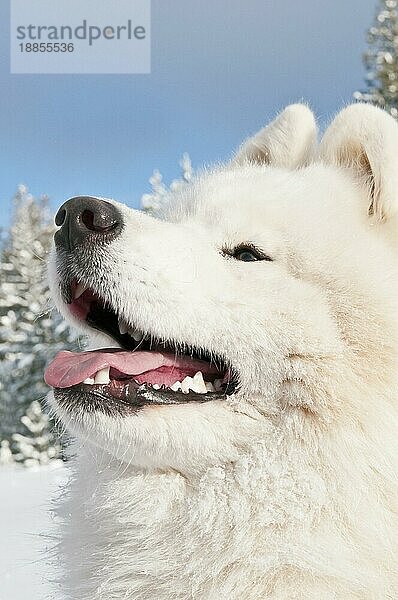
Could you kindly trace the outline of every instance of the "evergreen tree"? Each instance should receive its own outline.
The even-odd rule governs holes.
[[[398,0],[379,0],[374,22],[368,32],[368,41],[369,47],[364,56],[364,62],[366,70],[366,80],[367,90],[359,91],[354,94],[354,98],[360,101],[368,102],[385,109],[394,117],[398,117]]]
[[[66,348],[74,349],[77,345],[76,339],[57,313],[49,310],[51,303],[46,277],[46,263],[54,229],[48,213],[46,197],[36,199],[28,192],[27,187],[20,185],[14,200],[14,216],[12,225],[0,248],[0,438],[2,463],[14,459],[27,465],[40,465],[59,456],[60,448],[49,418],[43,411],[44,399],[48,391],[43,379],[43,372],[48,361],[59,351]],[[185,153],[180,161],[181,178],[173,181],[168,189],[164,184],[160,173],[156,170],[151,178],[152,193],[142,196],[142,209],[152,214],[159,213],[166,202],[170,192],[188,184],[192,177],[192,168],[189,156]],[[11,448],[15,458],[8,456]]]
[[[43,374],[46,363],[60,350],[71,345],[73,340],[65,324],[58,315],[49,311],[50,297],[46,277],[46,263],[53,233],[53,226],[47,210],[47,198],[36,199],[31,196],[25,186],[20,186],[14,200],[15,206],[13,222],[1,254],[0,270],[0,439],[9,441],[13,450],[15,443],[14,433],[24,434],[25,425],[22,420],[34,400],[42,402],[48,390],[43,378]]]
[[[13,464],[14,463],[14,459],[13,455],[11,451],[10,444],[8,440],[2,440],[0,443],[0,466],[9,465]]]
[[[164,184],[162,176],[158,170],[155,170],[149,181],[153,191],[149,194],[144,194],[141,199],[141,206],[143,211],[153,215],[158,214],[167,202],[170,191],[174,191],[186,185],[191,181],[193,174],[192,164],[188,154],[184,153],[182,158],[179,163],[181,168],[181,178],[175,180],[171,183],[169,188]]]
[[[35,467],[47,465],[52,461],[61,457],[61,447],[59,442],[55,437],[50,424],[48,414],[44,413],[39,401],[33,401],[21,421],[25,429],[25,434],[14,433],[12,437],[14,442],[14,458],[16,462],[21,462],[26,467]]]

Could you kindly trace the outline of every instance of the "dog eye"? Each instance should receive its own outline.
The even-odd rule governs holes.
[[[223,254],[240,261],[245,262],[264,261],[262,260],[272,261],[272,259],[263,252],[263,251],[251,244],[241,244],[232,249],[224,249]]]
[[[240,251],[234,253],[233,256],[236,260],[239,260],[245,262],[257,261],[259,259],[256,255],[252,250],[238,250]]]

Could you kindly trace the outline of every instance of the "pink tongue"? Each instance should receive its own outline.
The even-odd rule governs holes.
[[[58,388],[66,388],[81,383],[87,378],[93,377],[98,371],[108,366],[125,375],[142,377],[135,377],[140,383],[146,381],[150,383],[154,381],[171,385],[176,381],[187,376],[193,376],[196,372],[200,371],[210,379],[211,376],[220,375],[217,369],[206,362],[185,357],[176,357],[172,354],[165,354],[158,352],[129,352],[108,350],[110,351],[93,351],[74,353],[67,351],[59,352],[46,369],[44,379],[48,385]],[[157,371],[157,377],[153,378],[153,371]],[[141,375],[145,373],[145,378]]]

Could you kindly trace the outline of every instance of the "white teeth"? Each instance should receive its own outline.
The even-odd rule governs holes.
[[[94,378],[86,378],[83,382],[84,384],[93,385],[94,383]]]
[[[138,342],[142,339],[143,335],[142,333],[135,329],[130,327],[125,320],[121,317],[118,322],[119,330],[122,335],[126,334],[127,333],[137,342]]]
[[[222,379],[217,379],[214,381],[214,385],[215,391],[221,391],[222,389]]]
[[[184,394],[189,393],[189,389],[191,388],[193,384],[193,380],[191,377],[187,376],[181,383],[181,389]]]
[[[202,372],[198,371],[193,378],[188,376],[181,382],[181,391],[186,394],[191,390],[197,393],[204,394],[207,392],[205,381],[204,383]],[[175,383],[171,390],[178,391],[177,389],[174,389]]]
[[[200,394],[204,394],[208,392],[215,392],[216,390],[211,382],[205,382],[203,379],[203,375],[200,371],[195,374],[196,375],[192,378],[188,376],[181,382],[177,381],[169,388],[175,392],[181,391],[186,394],[191,390],[195,392]]]
[[[207,392],[206,387],[205,382],[204,382],[202,373],[199,371],[194,375],[193,380],[193,384],[191,385],[191,389],[197,393],[204,394]]]
[[[139,331],[135,330],[130,330],[130,334],[136,342],[139,342],[142,338],[143,336]]]
[[[86,291],[87,287],[82,284],[83,283],[78,283],[76,287],[74,298],[75,299],[77,299]]]
[[[104,368],[97,372],[95,376],[94,383],[97,384],[107,384],[110,382],[109,371],[109,366]]]
[[[119,318],[118,323],[120,334],[124,335],[125,334],[128,332],[129,328],[126,322],[123,318]]]
[[[161,386],[158,384],[154,384],[152,385],[153,389],[157,389],[156,390],[160,389]]]

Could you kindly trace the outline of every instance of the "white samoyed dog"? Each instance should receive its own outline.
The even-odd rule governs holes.
[[[357,104],[340,111],[318,144],[314,116],[305,105],[289,105],[273,122],[243,144],[229,163],[199,174],[191,184],[172,193],[160,219],[108,200],[90,197],[71,198],[59,209],[50,272],[53,297],[63,316],[93,341],[89,352],[61,352],[46,370],[46,380],[54,389],[50,405],[75,438],[70,464],[74,474],[59,512],[63,522],[58,551],[62,572],[63,597],[75,600],[295,600],[381,600],[398,598],[398,243],[398,127],[392,117],[372,106]]]

